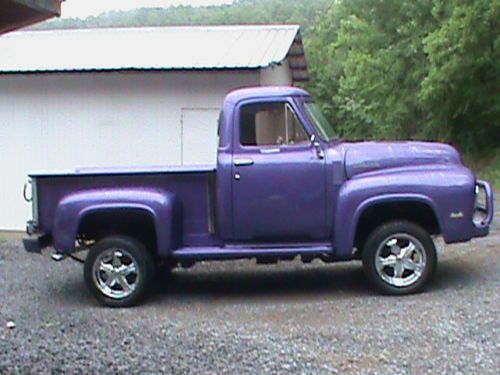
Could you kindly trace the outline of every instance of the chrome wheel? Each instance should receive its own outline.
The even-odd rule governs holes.
[[[413,236],[405,233],[399,233],[390,236],[381,242],[375,253],[375,267],[378,274],[385,282],[395,287],[407,287],[415,283],[421,278],[426,266],[427,259],[424,247],[420,241]]]
[[[136,261],[132,255],[127,251],[123,249],[108,249],[100,254],[96,259],[93,266],[93,282],[102,294],[110,298],[117,299],[122,299],[126,298],[132,294],[136,288],[139,281],[139,273]]]

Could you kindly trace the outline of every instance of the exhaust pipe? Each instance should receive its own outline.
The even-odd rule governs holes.
[[[65,259],[67,257],[65,256],[66,255],[56,252],[51,255],[51,259],[56,262],[59,262]]]

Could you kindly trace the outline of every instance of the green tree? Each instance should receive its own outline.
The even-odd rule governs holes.
[[[432,13],[440,26],[424,39],[425,50],[429,58],[429,70],[427,76],[423,82],[420,97],[429,115],[429,133],[442,139],[449,139],[461,145],[469,151],[476,152],[483,150],[491,152],[490,148],[499,146],[500,130],[500,56],[499,52],[500,36],[499,32],[500,0],[435,0]]]
[[[204,25],[227,24],[261,24],[284,23],[299,23],[306,34],[318,17],[324,13],[326,8],[332,4],[332,0],[239,0],[229,5],[197,7],[187,6],[172,6],[167,8],[149,9],[143,9],[128,11],[116,11],[105,13],[96,17],[89,17],[85,20],[75,19],[60,19],[47,22],[33,27],[37,29],[57,29],[80,28],[111,27],[155,26],[178,25]]]
[[[415,137],[422,133],[425,114],[418,102],[420,84],[426,76],[427,61],[423,48],[422,40],[434,23],[431,16],[432,4],[431,0],[406,1],[352,0],[338,2],[314,29],[315,40],[310,41],[308,50],[311,61],[313,80],[311,87],[312,91],[317,92],[323,101],[328,98],[330,104],[326,106],[326,111],[337,125],[341,134],[349,138],[404,138]],[[325,81],[336,83],[328,85]],[[321,50],[320,45],[327,46]]]
[[[500,86],[499,39],[500,0],[338,0],[312,29],[307,45],[312,80],[309,87],[319,98],[326,113],[336,125],[341,135],[347,138],[429,138],[453,142],[468,152],[476,153],[482,149],[493,155],[491,148],[499,148],[500,98],[498,90]]]

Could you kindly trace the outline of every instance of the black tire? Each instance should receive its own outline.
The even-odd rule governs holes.
[[[142,301],[146,296],[153,278],[155,269],[152,255],[143,244],[132,238],[124,236],[110,236],[97,242],[90,250],[84,264],[84,278],[86,286],[99,302],[110,307],[127,307],[135,305]],[[115,267],[115,256],[109,253],[115,254],[116,249],[123,262],[132,261],[128,264],[125,264],[120,267],[126,267],[133,264],[133,272],[118,275],[114,273],[119,271],[104,271],[97,273],[97,268],[102,264],[103,260],[112,256],[112,263],[103,265],[110,267]],[[128,290],[125,294],[125,288],[121,288],[123,277],[132,277],[133,290]],[[102,279],[112,273],[113,275],[113,286],[116,290],[107,286],[102,284]],[[123,295],[108,295],[114,293],[119,294],[119,288],[123,289]]]
[[[367,277],[376,288],[384,294],[395,295],[402,295],[416,293],[422,291],[434,274],[437,266],[437,255],[434,243],[428,232],[418,225],[405,221],[393,221],[377,227],[369,236],[364,245],[362,253],[363,268]],[[414,252],[412,256],[418,258],[417,263],[411,258],[409,264],[413,267],[416,263],[419,267],[418,271],[405,268],[407,260],[399,258],[403,252],[399,246],[397,241],[410,241],[410,239],[419,250]],[[380,261],[390,258],[380,258],[383,252],[388,252],[392,262],[399,262],[399,268],[396,272],[396,265],[386,265]],[[396,238],[394,249],[385,244],[393,243]],[[397,253],[399,248],[399,255],[393,255],[393,251]],[[401,277],[396,273],[402,270]],[[391,276],[391,266],[393,267]]]

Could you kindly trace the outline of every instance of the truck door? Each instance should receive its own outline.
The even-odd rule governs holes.
[[[317,151],[311,144],[310,137],[297,115],[292,101],[265,102],[241,105],[236,113],[234,126],[232,175],[233,221],[234,237],[236,241],[277,242],[319,241],[327,239],[326,226],[326,203],[325,160],[319,157]]]

